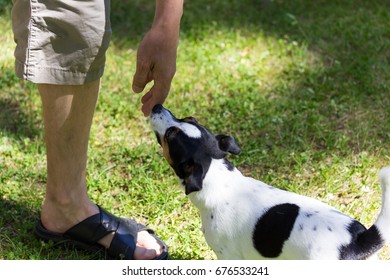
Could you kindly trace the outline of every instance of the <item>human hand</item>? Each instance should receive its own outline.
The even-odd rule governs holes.
[[[168,32],[163,27],[155,26],[145,35],[139,46],[137,54],[137,64],[132,86],[134,92],[139,93],[143,91],[145,87],[149,82],[153,81],[153,85],[148,92],[145,93],[141,99],[142,105],[142,111],[146,117],[149,115],[154,105],[163,103],[168,95],[170,89],[171,83],[176,71],[176,59],[179,31],[178,30],[169,30]]]
[[[183,10],[183,0],[156,0],[156,7],[154,21],[152,27],[141,42],[137,54],[137,64],[132,87],[134,92],[139,93],[143,91],[145,87],[149,82],[153,81],[153,85],[149,91],[141,98],[142,105],[142,111],[146,117],[149,115],[155,104],[163,104],[169,92],[172,80],[176,71],[176,57],[181,17]]]

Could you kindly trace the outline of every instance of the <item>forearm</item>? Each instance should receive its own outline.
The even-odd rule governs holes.
[[[180,26],[180,21],[182,16],[183,10],[183,0],[156,0],[156,4],[155,15],[153,25],[153,27],[160,27],[168,30],[169,31],[174,31],[179,32]]]

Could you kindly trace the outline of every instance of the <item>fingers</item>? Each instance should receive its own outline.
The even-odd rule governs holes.
[[[132,88],[135,93],[139,93],[143,91],[145,87],[149,82],[153,80],[152,69],[149,65],[144,63],[138,62],[137,65],[136,72],[134,75],[133,79]]]
[[[154,81],[154,84],[151,88],[141,99],[142,105],[143,103],[142,110],[145,116],[149,115],[154,105],[159,104],[163,104],[168,94],[173,76],[173,74],[170,76],[158,74],[161,72],[154,73],[154,69],[148,69],[144,67],[138,67],[134,76],[133,81],[132,87],[134,92],[139,93],[143,91],[145,87],[149,82]]]
[[[154,85],[152,87],[141,99],[142,105],[143,103],[142,109],[141,109],[145,116],[149,116],[153,108],[156,104],[163,104],[168,95],[168,94],[170,87],[170,82],[166,83],[155,81]]]
[[[145,116],[149,115],[154,105],[163,103],[167,97],[173,77],[176,71],[176,56],[178,37],[178,32],[172,32],[167,38],[167,33],[165,29],[154,27],[145,36],[138,48],[137,54],[136,73],[134,74],[132,88],[135,93],[139,93],[145,90],[145,86],[153,80],[154,84],[150,90],[142,97],[141,101],[143,105],[142,110]]]

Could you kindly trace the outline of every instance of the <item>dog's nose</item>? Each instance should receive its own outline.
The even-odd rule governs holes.
[[[157,114],[161,113],[163,109],[163,106],[161,104],[157,104],[153,107],[152,112],[152,113]]]

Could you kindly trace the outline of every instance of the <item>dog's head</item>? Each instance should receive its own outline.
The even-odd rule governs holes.
[[[156,105],[153,109],[151,115],[151,126],[157,137],[158,142],[162,146],[164,156],[184,185],[186,195],[202,189],[203,180],[209,168],[212,159],[224,159],[228,153],[239,154],[240,150],[233,137],[224,135],[214,135],[209,130],[202,126],[192,117],[188,117],[181,119],[176,118],[172,113],[161,105]],[[228,161],[226,165],[230,166]]]

